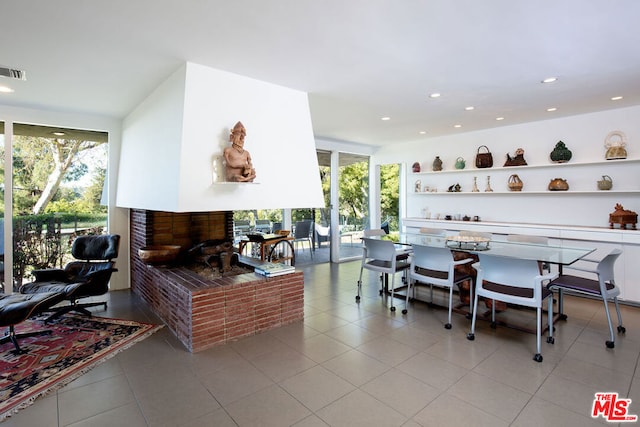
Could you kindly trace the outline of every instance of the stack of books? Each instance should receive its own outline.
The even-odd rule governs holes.
[[[268,277],[272,277],[281,275],[288,274],[295,272],[295,268],[293,266],[287,265],[280,263],[266,263],[259,266],[255,267],[255,273]]]

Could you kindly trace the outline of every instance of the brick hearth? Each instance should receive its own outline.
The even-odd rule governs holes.
[[[303,295],[304,279],[302,271],[267,279],[254,273],[242,274],[208,281],[182,266],[169,268],[148,266],[137,258],[138,248],[156,244],[179,244],[187,249],[200,242],[210,239],[224,239],[232,234],[232,212],[217,212],[193,214],[132,210],[131,217],[132,290],[151,306],[189,351],[197,352],[216,345],[271,329],[303,319]]]

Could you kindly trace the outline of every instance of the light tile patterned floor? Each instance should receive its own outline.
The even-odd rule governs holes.
[[[166,328],[5,421],[4,426],[298,426],[559,426],[607,425],[604,420],[589,417],[595,392],[614,391],[633,400],[629,412],[640,415],[640,371],[636,374],[640,349],[640,309],[628,306],[622,307],[627,333],[618,337],[615,350],[605,349],[606,323],[600,302],[568,296],[565,309],[570,319],[557,324],[555,346],[543,342],[543,363],[534,363],[535,335],[501,327],[494,329],[480,320],[474,342],[465,339],[471,322],[463,315],[454,315],[452,330],[443,329],[447,311],[413,302],[407,315],[400,314],[405,302],[396,299],[397,312],[389,312],[387,298],[378,296],[379,277],[365,272],[364,296],[360,304],[355,304],[355,286],[359,271],[359,262],[301,267],[305,272],[305,321],[195,354],[188,353]],[[95,315],[159,322],[145,305],[127,291],[112,292],[108,309]],[[533,313],[508,310],[505,314],[513,321],[534,322]]]

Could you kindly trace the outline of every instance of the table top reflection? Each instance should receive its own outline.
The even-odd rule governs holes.
[[[480,242],[476,244],[469,242],[462,244],[458,241],[447,240],[445,236],[436,235],[407,233],[400,235],[400,242],[405,244],[418,245],[437,247],[447,247],[453,250],[463,251],[473,253],[486,253],[499,256],[538,261],[560,265],[570,265],[584,257],[595,251],[595,248],[581,248],[562,246],[556,246],[525,242],[508,242],[492,240],[488,242]]]

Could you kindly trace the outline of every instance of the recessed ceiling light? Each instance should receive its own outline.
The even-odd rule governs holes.
[[[463,126],[460,124],[456,124],[455,123],[454,128],[460,128]]]
[[[58,136],[63,136],[66,134],[63,132],[59,131],[57,132],[52,132],[53,135]]]
[[[13,93],[14,91],[14,90],[6,86],[0,86],[0,93]]]
[[[389,121],[391,118],[387,116],[383,117],[380,119],[383,121]]]
[[[441,96],[441,94],[439,93],[432,93],[428,96],[431,98],[437,98]]]
[[[465,107],[465,110],[467,111],[471,111],[475,109],[475,107],[473,106],[469,106]]]
[[[621,96],[615,96],[610,99],[613,101],[615,101],[623,99],[623,97]]]
[[[421,131],[418,133],[422,135],[426,134],[426,131]]]
[[[555,107],[550,107],[552,108],[548,108],[547,111],[549,112],[553,112],[557,110],[557,108]]]
[[[541,83],[551,83],[557,81],[557,77],[549,77],[542,80]]]
[[[496,117],[495,121],[496,119],[496,121],[500,121],[504,120],[504,117]]]

